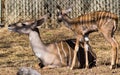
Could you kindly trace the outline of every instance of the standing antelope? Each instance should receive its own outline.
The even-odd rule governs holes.
[[[33,51],[35,54],[39,59],[41,63],[40,62],[40,66],[44,68],[44,69],[47,68],[52,68],[64,66],[70,66],[72,62],[73,57],[74,43],[70,40],[63,41],[57,42],[51,44],[45,45],[41,40],[38,27],[45,21],[46,17],[45,15],[44,17],[43,17],[40,19],[36,21],[31,21],[19,22],[12,24],[8,26],[8,29],[13,31],[15,32],[27,34],[29,35],[29,38]],[[94,62],[92,59],[91,62]],[[82,56],[81,58],[83,59]],[[83,64],[85,63],[80,63]]]
[[[74,52],[74,57],[72,63],[71,69],[73,69],[74,65],[75,65],[76,55],[77,52],[79,47],[79,41],[83,41],[84,42],[85,56],[86,64],[86,68],[90,67],[88,65],[88,54],[87,54],[88,52],[86,51],[90,50],[88,48],[89,42],[88,44],[89,40],[88,37],[90,33],[98,31],[102,33],[107,41],[111,44],[112,48],[112,55],[111,64],[110,68],[112,69],[116,67],[116,65],[118,62],[118,57],[117,52],[118,48],[118,44],[114,37],[114,33],[116,30],[118,23],[118,19],[117,15],[114,14],[109,12],[104,11],[100,11],[94,12],[79,16],[80,17],[75,18],[71,18],[66,14],[72,10],[73,9],[69,8],[65,10],[64,10],[59,6],[57,6],[58,11],[57,12],[57,18],[58,22],[62,22],[63,21],[67,27],[71,29],[76,35],[76,44]]]

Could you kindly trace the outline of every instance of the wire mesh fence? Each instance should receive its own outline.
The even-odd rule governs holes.
[[[118,15],[119,17],[120,13],[120,1],[118,0],[2,0],[2,22],[6,24],[6,25],[16,22],[20,20],[39,19],[39,17],[45,14],[49,11],[49,12],[53,14],[52,15],[49,21],[49,22],[46,23],[42,26],[45,28],[55,28],[59,25],[56,22],[56,5],[60,5],[63,8],[67,8],[71,5],[73,4],[74,6],[72,8],[73,11],[70,14],[69,12],[70,17],[76,17],[82,14],[88,13],[94,11],[109,11]]]

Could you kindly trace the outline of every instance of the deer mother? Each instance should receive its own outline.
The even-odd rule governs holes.
[[[86,68],[90,67],[88,65],[88,50],[89,50],[88,46],[89,42],[88,44],[89,39],[88,37],[90,33],[99,31],[100,32],[101,32],[107,41],[111,44],[112,48],[111,53],[112,51],[112,55],[111,64],[110,68],[113,69],[115,68],[118,62],[118,56],[117,52],[118,48],[118,44],[116,40],[115,39],[114,34],[117,28],[118,22],[118,16],[112,13],[104,11],[98,11],[94,12],[79,16],[80,17],[75,18],[71,18],[66,14],[72,10],[72,8],[67,8],[69,9],[63,10],[58,4],[57,9],[58,9],[57,12],[57,20],[58,22],[62,22],[63,21],[67,27],[71,29],[73,32],[74,30],[74,32],[76,36],[76,44],[74,52],[74,55],[71,67],[72,70],[75,64],[76,59],[76,55],[79,47],[79,41],[83,41],[84,43],[85,54],[86,58],[85,56],[86,64]]]

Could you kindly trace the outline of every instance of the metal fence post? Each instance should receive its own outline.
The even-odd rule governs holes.
[[[118,0],[118,9],[119,11],[118,10],[119,20],[120,18],[120,0]]]
[[[5,26],[6,25],[2,24],[2,17],[3,19],[2,12],[3,12],[2,9],[2,0],[0,0],[0,28]]]
[[[1,4],[2,6],[2,1],[0,0],[0,25],[2,21],[2,7]]]

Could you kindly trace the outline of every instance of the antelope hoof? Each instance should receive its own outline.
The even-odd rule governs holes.
[[[114,69],[117,68],[117,65],[112,65],[111,64],[110,69]]]
[[[52,69],[60,67],[58,66],[52,65],[48,65],[42,68],[43,69]]]
[[[47,66],[46,66],[42,68],[43,70],[48,69],[53,69],[53,67]]]
[[[50,67],[44,67],[41,69],[45,70],[46,69],[50,69]]]
[[[86,66],[85,69],[89,69],[89,66]]]
[[[45,66],[41,63],[37,64],[41,67],[39,68],[43,68]]]

